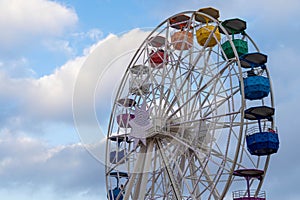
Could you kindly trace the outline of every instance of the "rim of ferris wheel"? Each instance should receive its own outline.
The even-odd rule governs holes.
[[[244,111],[245,114],[244,118],[246,119],[253,120],[266,119],[271,120],[275,112],[275,108],[274,108],[267,106],[258,106],[254,107],[251,107],[247,109]]]
[[[221,23],[224,27],[228,33],[229,34],[235,34],[244,33],[244,32],[246,29],[247,28],[246,21],[243,20],[239,18],[234,18],[232,19],[228,19],[224,21]],[[220,33],[224,34],[223,30],[221,28],[219,29]]]
[[[211,7],[205,7],[207,8],[202,8],[197,11],[208,15],[215,19],[218,19],[220,17],[219,10],[215,8]],[[196,21],[206,23],[213,22],[213,20],[207,17],[202,15],[196,14],[195,19]]]
[[[264,54],[259,52],[256,52],[252,53],[248,53],[240,56],[240,59],[241,67],[246,68],[251,68],[260,67],[264,66],[264,65],[267,61],[267,55]]]

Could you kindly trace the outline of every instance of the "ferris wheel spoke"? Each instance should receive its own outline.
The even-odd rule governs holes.
[[[202,154],[202,156],[206,157],[205,153],[202,153],[205,152],[209,152],[211,149],[203,145],[202,146],[198,146],[196,147],[192,145],[190,140],[184,140],[184,138],[179,138],[173,135],[171,135],[171,137],[174,141],[172,142],[177,142],[175,143],[182,145],[180,146],[184,146],[187,150],[192,150],[195,154],[196,156],[197,154],[197,160],[198,158],[199,162],[201,161],[200,154]],[[207,159],[210,159],[210,157],[207,157]],[[203,152],[201,153],[202,150]],[[212,159],[211,161],[213,161]]]
[[[157,86],[156,92],[159,89],[157,88],[163,89],[163,91],[159,93],[157,93],[159,97],[159,102],[156,103],[161,106],[160,112],[163,112],[163,108],[167,106],[169,101],[169,98],[172,97],[172,91],[170,88],[170,83],[172,83],[172,79],[175,78],[169,75],[174,74],[178,67],[178,64],[177,66],[168,68],[164,68],[162,69],[165,71],[160,74],[158,74],[158,80],[154,79],[155,75],[150,79],[152,79],[154,84],[152,84]],[[166,82],[166,80],[168,80],[167,83],[169,84],[165,84]],[[157,70],[157,74],[158,72],[160,70]],[[153,96],[155,96],[154,93]]]
[[[207,94],[203,100],[203,101],[200,106],[195,105],[197,101],[197,99],[195,99],[192,107],[192,110],[194,110],[194,112],[191,112],[191,119],[195,119],[196,117],[200,115],[204,117],[201,118],[205,118],[210,115],[222,106],[224,106],[224,103],[227,103],[230,98],[233,98],[234,95],[240,91],[239,88],[234,91],[233,91],[231,95],[229,95],[226,97],[218,95],[214,95],[214,93],[211,91],[207,92],[206,94]],[[210,95],[213,95],[215,96],[213,102],[208,101]],[[219,98],[219,99],[216,98],[220,97]],[[206,111],[206,112],[203,111],[207,110]],[[213,89],[212,87],[211,89]],[[200,108],[202,109],[199,109]]]
[[[189,166],[191,172],[190,173],[190,177],[187,177],[192,180],[194,185],[194,190],[196,190],[197,191],[195,195],[197,199],[200,199],[200,195],[207,190],[210,190],[211,185],[213,185],[213,183],[208,172],[206,167],[202,166],[204,165],[200,159],[197,160],[197,153],[191,153],[193,151],[190,151],[190,154],[193,156],[191,157],[196,159],[192,161],[191,161],[188,166]],[[203,175],[206,180],[207,184],[205,184],[203,180],[201,182],[201,178],[203,177]],[[195,164],[197,164],[197,162],[199,167],[196,167]],[[202,188],[202,191],[200,191],[200,188]],[[205,165],[207,165],[206,163]]]
[[[228,172],[229,173],[231,168],[232,167],[228,165],[231,163],[232,165],[234,162],[234,160],[226,155],[226,153],[223,153],[220,148],[218,148],[218,152],[216,149],[212,149],[211,152],[212,158],[210,159],[214,160],[214,158],[222,160],[225,160],[225,158],[227,162],[228,160],[227,166],[228,164],[227,168],[226,165],[222,165],[222,168]],[[213,161],[215,162],[211,162],[214,163],[219,166],[221,166],[217,163],[219,162]]]
[[[188,181],[185,177],[185,173],[187,173],[185,169],[184,168],[186,163],[183,155],[181,155],[181,163],[179,164],[178,162],[174,162],[174,168],[173,166],[174,171],[176,171],[178,178],[178,182],[181,182],[182,191],[180,191],[184,194],[182,195],[184,198],[186,192],[188,192],[184,190],[188,190],[189,194],[189,198],[197,200],[193,192],[193,190],[190,185]],[[182,171],[184,170],[185,172]]]
[[[144,147],[143,146],[140,150],[140,153],[138,155],[137,161],[134,167],[134,173],[131,173],[130,178],[126,183],[127,188],[125,192],[124,198],[127,199],[133,194],[135,194],[135,188],[134,190],[135,183],[137,176],[141,173],[143,165],[144,162],[143,162],[145,158],[144,153],[146,152],[146,148]]]
[[[199,157],[199,153],[198,152],[194,152],[195,156],[198,161],[200,167],[201,165],[202,169],[200,173],[202,174],[202,172],[207,183],[206,187],[204,191],[203,189],[202,193],[206,191],[205,190],[210,190],[212,193],[215,199],[219,199],[219,195],[220,196],[217,190],[212,190],[212,188],[215,188],[215,184],[213,180],[212,180],[210,176],[210,172],[208,171],[207,164],[209,162],[204,163],[203,164],[201,160],[204,160]],[[203,176],[199,176],[199,180],[200,182],[200,178]]]
[[[211,87],[210,91],[206,92],[206,91],[201,92],[201,96],[202,94],[204,98],[200,106],[201,110],[199,109],[195,109],[197,112],[195,112],[195,116],[192,117],[196,117],[198,113],[196,113],[199,112],[203,110],[207,110],[207,112],[202,114],[205,117],[209,115],[213,112],[214,112],[219,108],[229,101],[229,99],[233,98],[240,90],[240,88],[238,87],[231,89],[230,94],[229,96],[227,93],[228,91],[229,93],[229,89],[224,90],[221,86],[218,90],[214,92],[212,91],[216,89],[213,87]],[[212,95],[213,97],[213,99],[211,103],[209,100],[209,99]],[[220,91],[222,89],[225,91]],[[223,92],[223,96],[222,94]]]
[[[191,165],[190,174],[191,178],[190,176],[190,178],[192,182],[193,190],[192,192],[194,193],[196,198],[199,199],[199,197],[201,193],[200,188],[201,184],[199,184],[200,178],[201,176],[194,178],[191,176],[194,176],[200,173],[197,173],[201,167],[201,165],[197,166],[195,166],[196,162],[195,158],[191,156],[190,155],[191,159],[189,162],[189,164]],[[191,154],[190,151],[189,154]],[[189,178],[188,176],[187,178]]]
[[[158,184],[158,181],[157,180],[160,175],[157,171],[156,168],[158,167],[157,165],[159,164],[158,160],[159,158],[157,150],[154,151],[153,163],[152,180],[152,181],[150,180],[151,185],[146,192],[146,194],[149,194],[150,196],[150,198],[154,198],[154,195],[158,193],[157,189],[161,187],[160,186],[159,184],[158,187],[155,187],[156,184]],[[159,182],[160,185],[162,183],[160,182]]]
[[[191,160],[195,155],[191,153],[188,157],[189,159],[185,161],[183,158],[188,154],[180,153],[181,160],[182,161],[174,163],[174,170],[172,170],[177,172],[179,177],[183,177],[181,179],[182,185],[183,183],[183,188],[186,188],[189,192],[191,196],[190,198],[196,199],[200,198],[196,196],[198,196],[201,194],[199,186],[201,177],[201,175],[195,179],[196,178],[192,178],[198,173],[198,170],[200,173],[204,173],[207,180],[210,184],[206,185],[203,185],[205,189],[203,190],[209,189],[213,183],[213,182],[209,177],[208,172],[205,172],[205,171],[204,167],[203,170],[199,170],[200,167],[195,167],[194,164],[195,162]],[[186,149],[188,145],[184,145]],[[202,162],[200,166],[203,166]],[[188,179],[189,180],[191,181],[189,183]],[[187,152],[189,152],[188,149]],[[189,173],[189,174],[186,173],[190,172]],[[199,161],[200,163],[200,158]]]
[[[208,82],[196,91],[198,92],[196,92],[192,95],[190,95],[192,96],[185,101],[187,102],[185,102],[169,116],[167,117],[166,115],[167,119],[169,119],[173,116],[188,103],[192,100],[198,95],[199,95],[200,92],[204,90],[208,87],[213,83],[214,79],[216,79],[225,71],[228,66],[229,65],[227,65],[223,67],[214,77],[207,81]],[[170,112],[170,108],[165,112],[168,113]],[[174,101],[174,103],[172,102],[170,106],[175,103]]]
[[[212,89],[215,89],[210,91],[211,93],[212,91],[214,95],[221,96],[228,96],[225,94],[230,93],[231,90],[238,88],[240,89],[239,85],[232,85],[232,83],[229,84],[231,85],[226,85],[226,81],[232,82],[233,76],[232,78],[230,74],[223,73],[220,77],[220,79],[216,81],[215,80],[215,85],[213,85]],[[207,94],[211,94],[210,93],[204,90],[202,92]],[[211,75],[210,78],[213,78],[213,75]],[[200,89],[200,84],[199,87]],[[230,65],[229,66],[230,68]]]
[[[151,154],[153,153],[154,142],[152,139],[149,144],[147,146],[147,151],[146,151],[144,167],[143,171],[140,176],[142,180],[137,183],[140,184],[140,187],[136,187],[138,188],[138,191],[135,193],[139,193],[137,200],[138,199],[143,199],[145,198],[146,190],[146,185],[148,181],[148,175],[150,175],[149,171],[150,167],[150,163],[152,160],[152,156]],[[148,155],[149,153],[150,155]]]
[[[255,168],[259,167],[257,165],[259,164],[259,160],[258,162],[253,159],[253,158],[247,149],[247,148],[244,143],[241,147],[241,154],[246,154],[246,156],[243,156],[245,160],[247,158],[249,162],[249,164]],[[239,168],[246,168],[246,166],[239,166]],[[258,159],[260,159],[259,157]]]
[[[232,97],[240,91],[239,89],[235,89],[237,90],[233,91],[231,95],[227,96],[227,97],[222,99],[218,101],[213,104],[208,104],[207,110],[209,111],[205,113],[204,112],[203,118],[205,118],[212,114],[212,112],[213,112],[218,108],[224,105],[224,103],[227,103],[229,99],[234,98]],[[234,112],[232,113],[236,113],[238,112]]]
[[[214,187],[213,184],[216,180],[212,180],[208,177],[211,177],[208,175],[209,173],[202,170],[202,174],[203,173],[205,172],[205,176],[207,180],[209,186],[206,186],[209,188],[206,188],[211,190],[211,187]],[[188,148],[194,151],[196,156],[198,156],[199,163],[200,161],[201,163],[200,167],[201,166],[205,165],[203,164],[202,164],[201,160],[202,160],[198,155],[199,151],[193,150],[193,146],[192,148],[189,144],[185,143],[184,145],[190,147]],[[218,163],[212,160],[214,159],[210,158],[208,159],[212,162],[215,162],[216,165],[218,165]],[[182,143],[182,144],[185,142],[182,142],[182,139],[178,139],[177,141]],[[219,197],[219,194],[215,194],[216,195],[214,195],[216,199],[218,195]],[[219,168],[219,171],[224,169]],[[220,155],[219,157],[221,157]]]
[[[147,182],[151,183],[151,187],[148,188],[145,194],[148,195],[150,195],[151,198],[154,198],[154,196],[167,196],[165,195],[169,192],[168,191],[169,186],[166,186],[169,184],[166,179],[166,176],[164,175],[164,171],[163,171],[165,167],[162,167],[156,166],[160,168],[158,168],[154,165],[151,171],[152,175],[150,173],[150,176],[148,177],[152,177],[152,181],[151,179]],[[159,155],[158,149],[156,149],[154,153],[155,153],[156,156],[152,159],[156,160],[153,162],[157,162],[157,160],[160,162],[156,163],[161,165],[159,166],[163,166],[164,164]]]
[[[183,80],[180,80],[180,85],[176,88],[178,88],[176,92],[179,91],[183,90],[183,88],[191,75],[195,67],[195,64],[189,65],[190,68],[187,69],[187,72],[185,76],[182,76],[182,72],[180,76],[179,77]],[[197,57],[194,62],[198,61],[202,55],[205,50],[204,47],[201,52],[200,51],[198,55],[197,56]],[[177,100],[177,98],[174,98],[172,102],[171,101],[170,106],[169,108],[175,105],[175,104]],[[176,79],[177,73],[174,73],[173,78],[171,81],[171,83],[175,83],[176,81]],[[168,110],[165,112],[167,113],[170,111]],[[179,95],[175,94],[176,97]]]
[[[181,193],[179,189],[179,185],[176,181],[174,177],[174,175],[171,169],[170,168],[169,160],[168,160],[166,155],[165,154],[164,149],[160,140],[156,140],[156,144],[158,145],[158,149],[161,155],[163,163],[164,163],[165,169],[167,173],[168,177],[170,181],[173,192],[176,199],[179,200],[181,199]]]
[[[151,183],[151,188],[150,186],[146,192],[146,195],[150,195],[150,198],[154,198],[154,196],[160,194],[162,197],[164,192],[161,191],[165,191],[164,186],[164,184],[162,180],[162,171],[158,172],[153,171]]]
[[[225,117],[233,116],[233,117],[241,113],[239,112],[241,111],[235,111],[237,112],[226,113],[213,116],[209,116],[198,119],[189,120],[185,121],[179,120],[181,121],[177,122],[175,121],[181,118],[174,118],[175,122],[171,123],[169,123],[169,127],[168,129],[184,127],[197,128],[201,128],[201,122],[206,122],[207,124],[205,125],[209,125],[211,124],[216,129],[221,129],[229,127],[237,127],[241,125],[241,123],[232,121],[220,120],[223,119]]]

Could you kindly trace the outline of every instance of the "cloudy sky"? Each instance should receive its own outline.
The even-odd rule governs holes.
[[[103,151],[93,145],[94,140],[103,141],[112,94],[124,69],[106,68],[124,62],[124,55],[130,56],[133,50],[141,43],[146,33],[168,17],[179,12],[189,10],[197,10],[202,7],[213,6],[220,10],[222,19],[239,17],[247,21],[247,31],[256,42],[262,52],[268,55],[268,62],[274,89],[276,109],[276,122],[280,135],[280,151],[272,157],[264,188],[267,192],[268,199],[277,200],[300,200],[299,184],[300,174],[299,144],[300,136],[297,131],[299,108],[300,67],[298,63],[300,52],[300,22],[300,0],[266,0],[262,1],[256,0],[184,0],[154,0],[150,1],[140,0],[84,0],[0,0],[0,151],[0,198],[8,200],[41,200],[70,200],[90,200],[106,198],[103,162]],[[90,63],[97,63],[96,68],[92,68]]]

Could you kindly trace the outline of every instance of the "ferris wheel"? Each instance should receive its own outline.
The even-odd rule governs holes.
[[[219,21],[219,10],[210,7],[194,11],[183,12],[170,17],[164,21],[152,31],[144,41],[134,55],[126,71],[119,86],[113,106],[107,135],[106,156],[106,183],[108,194],[108,199],[131,199],[135,200],[148,199],[175,199],[179,200],[188,199],[221,199],[228,198],[228,192],[237,188],[241,177],[245,177],[248,183],[246,192],[234,193],[233,199],[242,199],[251,196],[264,199],[261,195],[261,189],[264,175],[268,167],[270,155],[277,152],[279,145],[274,119],[274,110],[273,94],[267,64],[267,56],[259,51],[258,47],[246,32],[246,21],[236,18]]]

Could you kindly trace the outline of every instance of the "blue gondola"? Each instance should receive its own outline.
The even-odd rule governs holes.
[[[270,128],[266,132],[261,126],[261,120],[266,119],[272,122],[275,109],[270,107],[264,106],[259,106],[257,107],[252,107],[246,110],[245,111],[245,118],[251,120],[258,120],[259,130],[258,130],[253,133],[246,136],[247,147],[250,154],[260,156],[269,155],[277,152],[279,148],[279,138],[277,132]]]
[[[108,175],[110,175],[110,177],[115,177],[117,181],[116,187],[114,189],[110,189],[108,192],[107,196],[109,200],[123,200],[124,189],[122,184],[120,187],[119,184],[120,178],[128,178],[128,174],[125,172],[112,172]]]
[[[254,75],[256,76],[248,76],[248,77],[243,79],[244,83],[244,88],[245,98],[249,100],[256,100],[261,99],[268,96],[270,92],[270,83],[269,78],[262,76]]]
[[[116,187],[117,188],[112,189],[114,190],[109,190],[109,199],[112,200],[118,200],[116,199],[120,200],[123,200],[123,194],[121,193],[121,189]],[[119,195],[119,199],[118,197]]]
[[[247,75],[243,80],[244,84],[244,88],[245,98],[249,100],[258,100],[264,98],[268,96],[270,92],[270,81],[268,77],[263,76],[263,72],[264,72],[266,68],[265,64],[267,61],[267,56],[261,53],[257,52],[253,53],[250,53],[240,56],[241,66],[244,68],[251,68],[251,69],[247,71]]]
[[[272,130],[273,131],[259,132],[255,133],[251,135],[247,135],[246,138],[246,139],[248,150],[250,153],[250,154],[259,156],[268,155],[275,153],[277,153],[277,152],[279,148],[279,141],[278,134]]]

